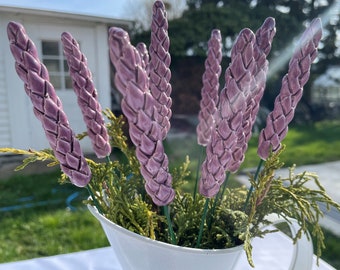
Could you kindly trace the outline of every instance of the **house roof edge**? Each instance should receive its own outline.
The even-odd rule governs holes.
[[[32,15],[41,15],[54,17],[59,18],[72,19],[85,20],[94,22],[98,22],[108,24],[120,24],[127,25],[129,28],[133,26],[134,21],[132,20],[115,18],[111,17],[105,17],[100,15],[86,14],[73,13],[66,11],[38,9],[15,6],[0,5],[0,11],[15,13],[20,14],[20,13]]]

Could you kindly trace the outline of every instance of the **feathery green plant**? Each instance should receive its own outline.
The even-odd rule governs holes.
[[[274,173],[284,165],[279,159],[285,147],[279,151],[270,155],[259,174],[255,182],[254,175],[249,175],[249,179],[254,188],[246,208],[244,207],[248,192],[246,187],[226,189],[216,205],[211,199],[207,206],[207,218],[204,224],[200,247],[205,249],[218,248],[230,248],[244,243],[249,262],[253,265],[251,254],[251,239],[277,230],[263,230],[263,226],[272,223],[265,217],[270,214],[275,213],[287,219],[292,218],[296,219],[301,227],[297,234],[293,236],[295,241],[312,227],[311,234],[315,237],[317,254],[320,257],[324,244],[324,236],[318,220],[324,215],[319,206],[321,202],[329,208],[334,207],[340,211],[340,206],[329,197],[315,174],[307,172],[295,174],[293,166],[287,178],[276,177]],[[88,186],[94,197],[84,203],[96,204],[108,219],[133,232],[157,240],[170,243],[168,222],[163,213],[163,208],[155,205],[145,191],[144,186],[144,180],[139,171],[139,165],[133,148],[124,134],[124,120],[122,116],[116,117],[109,109],[104,112],[109,120],[107,127],[115,154],[119,151],[119,159],[114,154],[112,159],[102,163],[87,159],[92,173],[92,179]],[[182,165],[173,169],[173,186],[176,191],[176,196],[171,205],[171,219],[177,246],[194,247],[199,234],[201,218],[206,200],[201,194],[184,193],[182,188],[190,174],[189,168],[190,160],[187,156]],[[2,148],[0,152],[8,152],[27,156],[15,170],[21,170],[31,163],[37,161],[49,161],[48,166],[58,165],[58,161],[51,151],[20,150],[8,148]],[[60,182],[70,181],[66,175],[62,174]],[[85,133],[78,137],[83,139]],[[308,188],[312,183],[314,188]]]
[[[279,157],[283,150],[281,142],[288,132],[288,125],[293,118],[296,106],[302,95],[302,90],[309,77],[311,64],[317,55],[317,47],[322,35],[320,19],[314,19],[302,35],[289,63],[288,72],[282,80],[282,86],[274,105],[274,110],[268,115],[266,127],[260,132],[258,154],[262,160],[254,177],[250,176],[252,187],[248,192],[245,187],[233,189],[223,188],[216,199],[227,174],[236,172],[243,161],[248,142],[265,86],[268,64],[267,58],[275,31],[275,20],[268,17],[255,34],[247,27],[240,32],[231,51],[231,62],[225,73],[225,85],[218,95],[219,64],[221,56],[219,31],[213,31],[209,47],[208,62],[212,64],[204,79],[206,87],[208,100],[216,99],[216,103],[202,102],[202,108],[208,113],[198,115],[212,133],[206,139],[198,141],[206,146],[206,157],[201,167],[200,176],[199,194],[187,194],[182,191],[182,186],[189,174],[189,158],[171,174],[167,155],[162,142],[170,129],[171,100],[169,40],[167,36],[167,22],[164,2],[155,0],[151,30],[155,30],[151,36],[150,61],[144,46],[136,48],[130,42],[128,33],[121,28],[113,27],[109,30],[110,59],[115,68],[115,83],[122,96],[121,107],[129,126],[130,144],[124,132],[124,117],[116,117],[109,109],[103,112],[110,122],[105,125],[91,73],[76,41],[69,33],[63,33],[62,40],[74,88],[88,131],[76,137],[73,132],[43,63],[39,60],[37,50],[21,24],[9,22],[7,30],[11,51],[15,59],[17,73],[24,82],[26,93],[32,101],[35,115],[41,122],[53,151],[18,150],[5,148],[0,151],[28,155],[18,170],[32,162],[40,160],[51,160],[50,166],[59,162],[62,171],[61,182],[69,181],[80,187],[86,187],[91,197],[86,203],[92,204],[109,219],[127,229],[149,238],[184,246],[206,248],[226,248],[244,244],[251,266],[251,238],[265,235],[271,230],[263,230],[263,225],[271,224],[266,215],[276,213],[287,219],[295,218],[301,226],[294,240],[306,233],[308,223],[314,226],[312,233],[316,235],[318,256],[323,248],[323,235],[318,222],[322,213],[317,203],[325,203],[328,207],[333,206],[340,210],[340,206],[325,193],[316,176],[306,173],[295,177],[292,171],[288,179],[276,178],[275,171],[282,166]],[[78,139],[89,136],[95,153],[98,158],[106,157],[106,161],[98,162],[84,158]],[[311,180],[316,183],[316,188],[308,188],[306,184]],[[216,83],[213,91],[209,91],[211,79]],[[201,135],[206,130],[199,128],[197,134]],[[213,119],[207,119],[206,115],[214,115]],[[115,153],[110,157],[112,147]]]

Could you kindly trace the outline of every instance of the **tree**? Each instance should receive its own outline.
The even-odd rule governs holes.
[[[274,67],[270,64],[270,70],[275,70],[268,79],[266,95],[264,101],[264,105],[270,107],[280,88],[281,78],[286,71],[288,62],[297,39],[309,21],[318,16],[323,17],[324,31],[324,37],[320,47],[318,60],[313,66],[313,73],[323,74],[330,65],[340,64],[339,35],[339,26],[340,0],[267,0],[187,0],[187,8],[181,17],[169,21],[169,34],[171,42],[170,51],[172,58],[188,56],[198,56],[205,57],[209,37],[212,29],[216,28],[220,29],[224,42],[223,46],[224,56],[223,64],[227,65],[229,61],[228,56],[232,44],[241,29],[248,27],[254,31],[261,25],[265,18],[270,16],[275,18],[277,31],[269,58],[270,63],[279,63]],[[143,41],[148,44],[150,37],[150,32],[134,32],[133,41]],[[309,91],[314,78],[312,77],[309,84],[305,88],[305,104],[311,110],[309,103]]]
[[[126,5],[127,13],[136,21],[134,32],[138,32],[149,31],[150,27],[152,15],[152,10],[153,4],[155,0],[142,0],[138,1],[134,0],[129,0]],[[163,2],[165,6],[167,11],[168,19],[171,20],[181,17],[183,12],[185,9],[185,2],[182,0],[164,0]]]

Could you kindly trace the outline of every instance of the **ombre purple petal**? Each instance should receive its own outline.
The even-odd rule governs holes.
[[[259,138],[258,155],[265,161],[269,156],[271,151],[275,152],[280,149],[282,140],[284,139],[288,131],[288,126],[294,116],[295,109],[302,96],[303,88],[309,77],[311,64],[317,56],[317,48],[322,35],[322,27],[320,19],[314,19],[310,24],[310,26],[304,31],[289,63],[288,73],[283,77],[281,89],[279,95],[276,97],[273,111],[267,116],[266,126],[260,133]]]
[[[145,70],[148,75],[150,71],[149,65],[150,67],[150,59],[146,44],[141,42],[136,45],[136,48],[139,53],[142,60],[142,66]]]
[[[236,146],[238,139],[238,135],[242,127],[243,116],[246,110],[247,98],[256,85],[254,77],[255,67],[254,54],[255,34],[249,29],[243,29],[240,33],[232,49],[231,56],[231,62],[225,74],[225,85],[220,94],[218,108],[215,117],[216,127],[212,134],[211,139],[206,148],[206,158],[202,165],[202,175],[200,181],[199,190],[202,195],[208,197],[212,197],[216,195],[225,179],[225,173],[229,168],[231,164],[233,150]]]
[[[56,158],[59,160],[61,169],[70,179],[73,184],[80,187],[86,186],[91,178],[91,171],[82,153],[79,142],[75,137],[70,127],[60,101],[55,92],[54,88],[50,82],[46,67],[40,61],[34,44],[28,37],[24,28],[21,24],[14,22],[9,22],[7,30],[11,50],[16,62],[15,66],[18,74],[25,84],[25,91],[30,98],[33,105],[34,114],[41,122],[47,138]]]
[[[216,29],[211,32],[211,37],[208,43],[208,51],[207,58],[205,62],[205,71],[202,77],[203,85],[201,92],[200,110],[198,115],[199,123],[196,129],[198,144],[206,146],[210,140],[212,131],[215,127],[215,121],[214,116],[216,113],[218,100],[219,84],[219,78],[221,74],[222,47],[221,40],[221,35],[219,30]]]
[[[168,24],[165,7],[162,1],[155,1],[153,8],[153,14],[151,26],[151,39],[149,49],[150,60],[149,67],[150,91],[152,95],[157,102],[156,107],[159,117],[158,121],[162,128],[162,136],[164,140],[170,128],[170,120],[172,113],[171,109],[172,101],[170,96],[172,89],[170,82],[171,74],[170,68],[171,59],[169,51],[170,43],[168,35]]]
[[[136,147],[136,155],[141,165],[140,169],[141,173],[145,180],[145,187],[147,192],[155,204],[160,206],[169,204],[174,199],[175,193],[171,186],[172,180],[168,167],[168,159],[164,151],[162,142],[163,134],[163,128],[157,120],[159,115],[157,108],[159,102],[150,94],[148,75],[145,69],[145,63],[142,59],[139,51],[131,45],[128,34],[123,29],[112,27],[109,32],[110,59],[116,70],[115,77],[116,86],[123,96],[121,105],[122,110],[128,121],[130,138]]]
[[[256,39],[255,47],[254,48],[255,70],[253,74],[256,85],[247,97],[247,101],[246,110],[243,117],[242,129],[239,130],[238,137],[238,141],[232,153],[232,159],[230,163],[229,170],[232,172],[236,172],[244,160],[245,154],[248,147],[248,143],[252,135],[252,129],[256,119],[256,117],[260,107],[260,102],[263,96],[268,68],[268,60],[266,59],[271,49],[271,43],[276,32],[275,25],[275,20],[269,16],[264,22],[261,27],[257,30],[255,35]]]
[[[73,88],[77,96],[77,100],[87,127],[87,132],[92,144],[94,151],[98,158],[102,158],[109,155],[111,152],[111,147],[109,141],[109,137],[102,114],[102,109],[100,103],[98,102],[97,91],[95,88],[92,78],[92,74],[88,66],[86,57],[80,50],[79,44],[77,42],[70,33],[64,32],[61,38],[65,55],[68,63],[70,75],[73,82]]]

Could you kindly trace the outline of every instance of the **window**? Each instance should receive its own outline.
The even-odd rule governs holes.
[[[50,78],[51,83],[52,83],[56,90],[61,90],[72,89],[72,82],[71,78],[69,74],[69,70],[66,59],[63,53],[63,49],[60,41],[50,41],[42,40],[42,60],[44,64],[47,68],[49,72]]]

